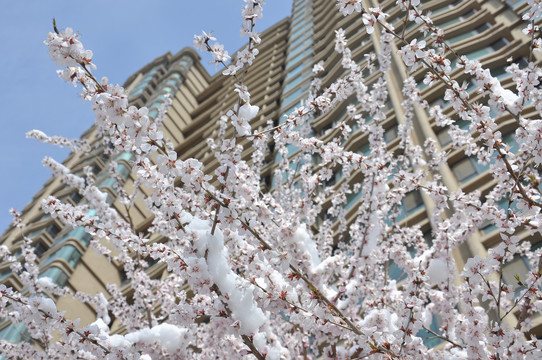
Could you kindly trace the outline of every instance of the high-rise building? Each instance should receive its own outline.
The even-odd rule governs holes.
[[[252,129],[261,129],[271,120],[275,125],[284,122],[286,114],[302,104],[309,91],[314,63],[323,62],[322,88],[330,85],[343,71],[340,55],[334,51],[335,30],[342,28],[345,32],[354,61],[362,63],[366,54],[380,52],[380,35],[377,31],[368,35],[359,16],[343,16],[337,11],[335,2],[327,0],[293,0],[292,17],[282,20],[263,33],[258,57],[246,75],[246,83],[252,95],[251,103],[260,107],[257,117],[251,121]],[[174,142],[179,158],[199,158],[205,165],[207,173],[211,173],[219,164],[208,148],[206,138],[214,138],[219,130],[219,118],[238,102],[233,91],[234,79],[220,74],[210,76],[201,64],[199,55],[192,48],[186,48],[175,54],[165,54],[145,66],[127,80],[125,84],[131,105],[148,106],[150,116],[155,117],[166,96],[170,95],[173,101],[163,125],[164,136]],[[99,255],[89,246],[90,236],[81,228],[69,228],[41,211],[41,199],[51,195],[74,205],[84,201],[75,189],[68,187],[52,177],[23,210],[22,220],[29,225],[25,230],[39,259],[40,276],[49,278],[59,285],[90,294],[107,293],[106,283],[121,284],[124,295],[129,297],[132,290],[119,265]],[[525,65],[529,56],[530,39],[522,33],[521,15],[526,9],[526,1],[434,0],[424,3],[423,8],[432,11],[434,23],[445,31],[445,40],[461,55],[480,60],[501,82],[504,88],[514,86],[511,77],[505,70],[507,57]],[[87,154],[72,154],[62,163],[76,174],[82,174],[87,165],[95,175],[95,182],[121,214],[126,213],[117,198],[119,186],[132,190],[135,177],[130,171],[132,155],[126,152],[111,159],[99,144],[100,138],[96,128],[92,127],[81,136],[93,145],[93,151]],[[405,65],[398,50],[403,45],[394,40],[390,72],[387,76],[387,90],[391,96],[385,107],[386,119],[381,123],[385,131],[384,136],[390,150],[398,148],[398,125],[403,122],[402,93],[403,82],[409,75],[418,80],[422,97],[431,105],[440,105],[446,114],[454,118],[454,111],[444,100],[444,87],[438,84],[427,87],[420,81],[426,73],[421,69],[411,74]],[[443,182],[451,190],[487,192],[496,185],[487,168],[460,150],[447,151],[447,165],[438,170]],[[434,205],[429,197],[420,191],[413,191],[405,196],[399,220],[402,224],[417,225],[429,238],[431,234],[430,210]],[[466,259],[476,254],[485,256],[488,249],[501,240],[495,224],[487,223],[475,231],[468,242],[455,252],[455,260],[461,268]],[[422,145],[428,137],[436,139],[440,149],[449,150],[451,139],[447,128],[440,128],[424,109],[415,109],[413,143]],[[357,105],[352,97],[330,111],[311,120],[312,133],[325,141],[336,136],[333,129],[340,121],[347,121],[347,105]],[[408,22],[404,29],[404,14],[393,0],[381,1],[367,0],[365,6],[379,7],[391,16],[386,20],[408,41],[423,37],[418,25]],[[95,309],[67,297],[57,297],[58,308],[67,311],[68,318],[80,318],[84,324],[95,320]],[[138,198],[130,214],[138,232],[145,232],[152,220],[142,200]],[[365,154],[370,151],[367,135],[353,127],[354,132],[344,145],[347,150]],[[0,239],[0,243],[19,256],[22,237],[19,229],[10,227]],[[16,343],[25,339],[24,328],[5,321],[0,324],[0,337]],[[262,185],[263,192],[272,189],[276,155],[270,143]],[[496,120],[504,138],[513,146],[516,123],[510,116],[503,115]],[[12,273],[8,264],[0,264],[0,282],[24,292],[20,278]],[[526,260],[518,256],[504,271],[504,280],[513,283],[513,274],[528,273]],[[483,97],[475,91],[475,83],[455,67],[450,75],[460,82],[464,81],[472,100],[483,102]],[[362,193],[351,192],[347,199],[345,219],[347,225],[354,221],[357,201]],[[155,279],[167,277],[165,264],[150,262],[147,271]],[[329,197],[324,203],[320,221],[335,221],[325,211],[332,204]],[[400,281],[403,275],[401,269],[390,263],[389,276]],[[117,161],[120,178],[112,177],[108,171],[108,162]],[[345,182],[338,170],[327,183],[338,187]],[[347,236],[336,220],[333,228],[338,240]],[[520,236],[538,246],[541,239],[525,232]],[[542,320],[537,318],[533,334],[542,335]],[[379,76],[377,70],[366,80],[369,84]],[[112,330],[122,332],[121,326],[113,321]],[[298,149],[289,145],[289,155],[293,156]],[[459,121],[458,125],[466,127],[467,123]],[[243,155],[249,156],[248,148]]]

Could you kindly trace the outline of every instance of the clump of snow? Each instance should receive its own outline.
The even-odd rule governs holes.
[[[38,309],[46,313],[53,314],[55,314],[57,311],[56,305],[52,299],[46,297],[43,297],[36,299],[39,305],[38,304]]]
[[[212,280],[224,294],[229,294],[228,306],[232,312],[232,317],[240,322],[240,333],[249,335],[256,333],[261,325],[265,324],[266,318],[263,312],[257,305],[254,299],[253,292],[254,286],[246,287],[243,291],[236,286],[236,280],[237,276],[231,269],[227,261],[227,252],[224,246],[223,236],[221,231],[217,229],[215,235],[211,235],[210,230],[207,234],[208,253],[207,258],[208,270]]]
[[[367,315],[360,323],[363,328],[375,327],[377,331],[385,333],[393,333],[399,329],[398,325],[399,321],[397,313],[392,313],[387,309],[372,309]]]
[[[110,336],[107,340],[107,341],[112,347],[119,348],[127,348],[133,345],[132,344],[132,343],[126,339],[124,335],[115,334],[115,335]]]
[[[372,212],[369,223],[369,230],[367,236],[366,242],[363,247],[362,256],[366,256],[370,255],[372,251],[378,249],[378,240],[381,233],[381,225],[379,220],[379,216],[380,210]]]
[[[188,329],[176,327],[175,325],[164,323],[151,328],[147,328],[130,333],[124,336],[126,340],[132,343],[142,343],[150,345],[157,342],[172,355],[175,352],[186,347],[184,337]]]
[[[308,252],[311,257],[312,269],[313,269],[321,263],[317,249],[316,245],[311,237],[308,233],[305,224],[301,224],[296,230],[293,236],[293,240],[297,245],[300,250]]]
[[[248,103],[246,103],[239,108],[239,112],[238,113],[239,117],[245,120],[249,121],[254,118],[257,114],[259,110],[258,106],[251,105]]]
[[[430,259],[429,265],[426,272],[429,277],[432,284],[438,284],[443,282],[448,279],[448,268],[447,264],[445,260],[440,258]]]
[[[46,277],[41,277],[37,280],[37,284],[44,290],[47,290],[55,288],[57,286],[52,280],[50,277],[44,276]]]
[[[500,96],[505,104],[513,114],[517,114],[519,110],[517,107],[516,102],[519,98],[516,94],[511,91],[511,90],[503,88],[500,84],[495,84],[492,87],[493,92],[496,96]]]
[[[239,321],[240,329],[241,334],[250,335],[257,333],[259,328],[265,323],[266,318],[263,312],[256,304],[253,293],[254,289],[254,285],[249,285],[241,289],[235,281],[242,280],[231,269],[227,261],[228,257],[227,250],[224,246],[224,237],[222,231],[216,227],[214,236],[211,233],[211,227],[209,222],[194,217],[188,214],[183,214],[183,221],[187,220],[188,224],[187,229],[198,235],[197,239],[194,244],[198,251],[198,255],[202,257],[206,255],[207,268],[210,278],[218,287],[224,295],[228,295],[227,304],[232,313],[232,319]]]
[[[250,103],[246,103],[240,107],[237,114],[238,115],[232,114],[231,115],[232,122],[240,136],[245,136],[251,134],[251,127],[249,121],[253,119],[257,114],[259,110],[258,106],[251,105]]]

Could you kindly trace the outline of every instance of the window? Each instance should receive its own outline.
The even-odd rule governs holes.
[[[492,69],[491,70],[491,74],[499,79],[500,79],[507,77],[512,75],[508,73],[507,74],[506,69],[509,65],[510,64],[505,64],[505,65]],[[526,57],[522,56],[515,58],[512,62],[512,63],[516,63],[519,65],[520,69],[523,69],[528,66],[528,61]]]
[[[419,210],[424,206],[423,199],[419,190],[413,190],[405,195],[402,201],[399,209],[400,211],[396,219],[397,223],[403,219]],[[386,220],[387,221],[390,219]]]
[[[357,203],[357,201],[361,198],[362,194],[362,191],[360,190],[357,192],[352,191],[351,193],[347,195],[347,202],[344,208],[346,209],[344,210],[349,210],[353,205]]]
[[[20,323],[18,324],[11,324],[6,327],[0,331],[0,338],[16,344],[30,337],[28,333],[24,324]]]
[[[419,190],[415,190],[406,194],[403,200],[403,207],[407,214],[409,214],[413,212],[418,209],[422,204],[423,206],[423,200]]]
[[[12,272],[11,273],[11,268],[7,267],[9,268],[7,268],[0,270],[0,279],[3,279],[9,276]]]
[[[77,204],[81,201],[83,197],[79,193],[78,191],[73,191],[69,196],[70,199],[76,204]]]
[[[429,348],[432,348],[438,345],[444,341],[444,340],[435,336],[431,333],[422,328],[416,335],[417,336],[423,339],[423,344]],[[440,326],[441,321],[438,315],[432,313],[432,320],[429,329],[434,332],[438,334]]]
[[[125,179],[128,177],[131,171],[130,170],[127,166],[123,164],[119,164],[117,167],[116,171],[117,171],[119,175]]]
[[[365,156],[369,155],[371,151],[370,144],[368,141],[367,143],[366,143],[356,150],[356,153],[361,154]]]
[[[472,157],[467,158],[463,159],[456,163],[451,166],[453,172],[459,182],[463,183],[471,179],[477,175],[483,173],[487,169],[487,165],[483,165],[478,163],[476,158]]]
[[[473,9],[464,14],[451,20],[438,25],[439,28],[443,29],[452,25],[458,23],[467,19],[476,13],[476,10]]]
[[[50,238],[55,238],[58,233],[60,232],[60,228],[55,224],[54,223],[47,226],[47,227],[45,231],[52,237]]]
[[[43,278],[47,277],[47,278],[51,279],[51,281],[61,287],[65,285],[68,279],[68,276],[64,271],[57,267],[53,266],[54,267],[50,267],[38,276],[38,278]]]
[[[437,137],[442,147],[444,147],[452,142],[451,135],[450,137],[449,131],[449,127],[446,127],[437,133]],[[457,120],[455,123],[460,129],[467,130],[469,126],[470,122],[463,120]]]
[[[34,245],[34,253],[38,258],[42,256],[45,251],[47,250],[47,246],[46,246],[41,242],[39,242]]]
[[[116,181],[114,178],[109,177],[105,179],[97,186],[100,187],[108,187],[114,191],[115,191],[113,185],[114,185]]]
[[[132,153],[128,152],[123,152],[125,153],[122,153],[115,158],[115,161],[124,160],[128,162],[130,162],[134,157]]]
[[[516,299],[527,289],[523,286],[519,285],[516,276],[520,278],[519,279],[524,285],[528,272],[529,274],[529,266],[528,262],[526,258],[522,256],[516,256],[512,261],[504,265],[503,270],[503,279],[505,283],[511,287],[514,291]]]
[[[525,0],[505,0],[506,4],[513,9],[515,9],[517,8],[526,2]]]
[[[460,1],[456,1],[452,3],[436,9],[432,10],[432,14],[433,16],[443,12],[451,9],[460,3],[462,2]]]
[[[312,32],[311,27],[312,29],[312,23],[310,22],[308,22],[304,24],[299,28],[291,33],[290,38],[291,39],[293,39],[305,32]]]
[[[510,147],[510,149],[509,149],[511,153],[517,153],[519,150],[519,145],[517,141],[516,142],[515,132],[513,131],[502,136],[502,143]]]
[[[292,58],[287,60],[286,68],[291,67],[289,66],[293,65],[298,62],[303,58],[308,55],[312,53],[312,48],[308,47],[310,48],[308,48],[299,54]]]
[[[287,105],[293,101],[300,97],[306,92],[307,88],[306,86],[300,86],[294,91],[283,99],[282,104],[283,105]]]
[[[301,44],[297,45],[294,48],[293,43],[290,47],[290,49],[292,49],[288,55],[289,59],[290,58],[294,56],[302,50],[312,44],[312,38],[308,37],[308,38],[304,40]]]
[[[86,247],[89,243],[92,237],[91,235],[86,232],[85,231],[84,226],[80,226],[74,229],[73,229],[58,239],[54,244],[55,245],[56,245],[65,241],[70,238],[76,239],[80,241],[82,245]],[[87,213],[87,215],[92,216],[96,215],[95,214],[95,213]]]
[[[475,166],[474,166],[473,162],[469,157],[460,161],[452,166],[452,170],[456,177],[459,182],[463,182],[473,177],[473,176],[477,175],[477,171]]]
[[[462,34],[455,36],[446,40],[450,45],[452,45],[463,40],[471,38],[477,35],[482,33],[490,28],[491,28],[491,24],[487,22],[485,22],[485,23],[472,30],[466,32]]]
[[[308,74],[306,73],[304,74],[302,74],[295,78],[291,80],[285,85],[283,89],[283,93],[286,93],[292,89],[297,86],[305,80],[306,80]]]
[[[384,133],[384,139],[386,143],[388,143],[392,141],[398,137],[398,128],[397,124],[396,124],[391,127],[387,129]]]
[[[49,256],[42,265],[46,265],[57,259],[64,259],[73,269],[78,262],[81,256],[81,254],[74,246],[70,245],[66,245],[61,248]]]

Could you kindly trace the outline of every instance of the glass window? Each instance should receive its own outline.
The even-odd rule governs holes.
[[[122,153],[115,158],[115,161],[124,160],[128,162],[130,162],[134,157],[132,153],[128,152],[123,152],[125,153]]]
[[[345,206],[346,211],[347,210],[350,209],[353,205],[357,203],[357,201],[361,198],[362,194],[362,192],[361,190],[356,193],[357,192],[353,192],[347,195],[347,202]]]
[[[29,336],[25,327],[23,323],[17,324],[11,324],[6,327],[0,331],[0,338],[1,338],[15,344],[19,343],[25,339],[29,337]]]
[[[299,73],[305,68],[305,64],[303,63],[302,63],[297,66],[289,71],[286,77],[286,81],[287,80],[293,77]]]
[[[287,61],[286,68],[289,68],[290,66],[295,64],[304,58],[312,53],[312,48],[308,48],[302,52],[293,58],[292,58]]]
[[[449,128],[447,127],[437,133],[437,137],[440,143],[443,147],[451,143],[452,141],[451,137],[449,133]]]
[[[87,247],[92,237],[91,235],[86,232],[84,226],[80,226],[74,229],[73,229],[64,235],[55,242],[54,245],[56,245],[65,241],[70,238],[73,238],[78,240],[86,247]],[[95,214],[91,214],[87,213],[87,215],[92,216]],[[94,211],[96,210],[92,210],[90,211]]]
[[[367,143],[363,144],[356,152],[356,153],[361,154],[365,156],[369,155],[371,151],[370,144],[368,141]]]
[[[471,179],[475,176],[482,173],[489,167],[486,165],[479,164],[475,157],[469,157],[464,159],[463,159],[451,166],[452,170],[458,181],[463,183]]]
[[[476,13],[476,10],[472,9],[466,13],[449,21],[443,23],[437,26],[443,29],[459,22],[467,19]]]
[[[48,248],[41,242],[39,242],[34,245],[34,254],[39,258]]]
[[[312,30],[310,30],[312,27],[312,23],[310,22],[306,22],[296,30],[291,33],[290,39],[295,39],[295,38],[303,33],[308,32],[312,33]]]
[[[299,44],[303,43],[306,39],[312,40],[312,30],[311,30],[300,36],[292,42],[288,46],[291,52],[293,49],[299,47]]]
[[[125,179],[128,177],[131,171],[130,170],[127,166],[123,164],[119,164],[117,167],[117,172]]]
[[[438,345],[444,341],[426,330],[422,328],[415,336],[422,338],[424,345],[428,347],[428,348],[432,348]],[[437,314],[432,314],[432,319],[430,327],[429,326],[430,330],[438,334],[441,322]]]
[[[70,264],[71,267],[75,267],[79,260],[81,256],[81,254],[74,246],[70,245],[66,245],[61,248],[49,256],[42,265],[43,266],[48,264],[58,258],[63,259]]]
[[[463,40],[471,38],[485,31],[490,28],[491,28],[491,24],[487,22],[474,29],[466,32],[448,39],[447,42],[451,45],[452,45]]]
[[[389,262],[388,274],[390,278],[399,282],[407,278],[407,273],[395,263],[391,260]],[[407,250],[409,253],[411,257],[415,257],[416,249],[413,247],[408,247]]]
[[[38,276],[38,278],[42,278],[46,277],[50,279],[54,283],[61,287],[65,285],[68,279],[68,276],[64,271],[57,267],[54,266],[47,269],[42,273]]]
[[[307,39],[306,39],[301,43],[293,48],[293,50],[291,45],[290,49],[291,49],[289,54],[288,55],[289,59],[290,58],[294,56],[302,50],[304,49],[311,44],[312,44],[312,40],[313,39],[309,38]]]
[[[503,270],[503,279],[506,284],[512,287],[515,293],[515,297],[519,297],[526,289],[525,286],[521,286],[518,282],[516,275],[522,283],[525,284],[526,277],[529,272],[529,268],[528,263],[524,257],[520,256],[516,256],[512,261],[504,265]]]
[[[302,74],[300,75],[294,79],[290,80],[285,86],[283,90],[283,93],[285,93],[292,89],[296,86],[300,84],[302,81],[306,80],[308,74]]]
[[[465,182],[473,177],[478,174],[477,170],[471,158],[465,158],[453,165],[452,166],[452,170],[454,174],[459,182]]]
[[[284,98],[282,102],[283,105],[287,105],[294,100],[302,96],[306,91],[307,90],[306,87],[300,87],[297,89],[289,95]]]
[[[503,144],[508,145],[510,148],[510,152],[515,153],[519,152],[519,145],[517,141],[516,142],[515,132],[513,131],[502,136],[502,140]]]
[[[11,270],[8,266],[8,268],[2,269],[0,272],[0,279],[3,279],[7,277],[11,274]]]
[[[384,133],[384,139],[387,144],[398,137],[398,128],[397,124],[396,124],[391,127],[387,129]]]
[[[116,181],[114,178],[109,177],[105,179],[97,186],[100,187],[108,187],[113,190],[114,190],[113,184],[114,185]]]
[[[415,190],[406,194],[403,200],[403,206],[407,214],[409,214],[413,212],[418,209],[422,204],[423,206],[423,200],[419,190]]]
[[[48,226],[47,225],[46,232],[52,237],[50,238],[55,238],[61,230],[57,225],[53,223]]]
[[[431,11],[433,15],[436,15],[445,11],[451,9],[457,5],[461,1],[455,1],[455,2],[444,6],[437,9],[435,9]]]
[[[437,133],[437,139],[438,137],[440,143],[443,147],[447,145],[452,142],[452,140],[449,133],[449,127],[446,127]],[[455,125],[464,130],[468,129],[470,122],[463,120],[456,120]]]
[[[497,202],[496,203],[495,205],[500,209],[501,209],[508,212],[509,208],[514,211],[517,211],[516,203],[514,202],[510,203],[509,201],[509,197],[505,197]],[[491,233],[493,230],[497,229],[496,225],[491,221],[489,220],[485,220],[479,227],[480,230],[485,234]]]
[[[526,2],[526,0],[505,0],[506,4],[513,9],[515,9],[517,8]]]

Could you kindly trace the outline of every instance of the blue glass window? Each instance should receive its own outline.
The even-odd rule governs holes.
[[[347,195],[347,202],[344,208],[347,210],[349,210],[353,205],[357,203],[357,201],[361,198],[362,194],[362,192],[361,190],[357,192],[353,192]]]
[[[300,75],[294,79],[290,80],[285,86],[283,90],[283,93],[287,93],[288,91],[292,89],[298,85],[303,81],[307,79],[309,74],[302,74]]]
[[[114,185],[116,181],[114,178],[109,177],[105,179],[97,186],[100,187],[108,187],[114,191],[114,189],[113,185]]]
[[[57,259],[64,259],[71,267],[75,267],[79,260],[81,256],[81,254],[74,246],[70,245],[65,245],[55,252],[48,257],[42,265],[43,266],[48,264]]]
[[[128,162],[130,162],[134,157],[132,153],[128,152],[124,152],[119,155],[114,159],[115,161],[124,160]]]
[[[410,215],[416,212],[424,206],[423,199],[419,190],[413,190],[406,194],[402,201],[400,208],[400,212],[396,220],[396,221],[400,221]]]
[[[305,57],[311,54],[312,52],[312,48],[307,48],[302,52],[287,61],[286,68],[289,68],[290,66],[295,64],[302,60]]]
[[[91,235],[86,232],[83,226],[76,227],[78,228],[73,229],[58,239],[54,244],[55,245],[56,245],[65,241],[70,238],[73,238],[78,240],[86,247],[87,247],[92,237]],[[95,214],[93,214],[89,216],[93,216]],[[88,212],[87,215],[89,215]],[[94,211],[96,210],[91,210]]]
[[[475,157],[467,157],[452,165],[451,167],[452,171],[456,177],[459,182],[464,183],[470,180],[478,175],[484,172],[488,169],[487,165],[480,164]]]
[[[61,287],[65,285],[68,279],[68,275],[62,270],[58,267],[52,266],[47,269],[42,273],[38,276],[38,278],[42,278],[47,277],[51,279],[51,281]]]
[[[297,99],[303,95],[306,92],[307,88],[305,87],[300,87],[297,89],[289,95],[284,98],[282,102],[283,105],[288,105],[293,101]]]
[[[11,324],[6,327],[0,331],[0,338],[16,344],[20,342],[29,337],[25,326],[21,323],[17,324]]]
[[[415,336],[422,338],[424,345],[428,347],[428,348],[432,348],[438,345],[444,341],[431,333],[422,328]],[[430,330],[438,334],[440,326],[440,320],[438,316],[432,313],[432,319],[430,327],[429,326]]]

